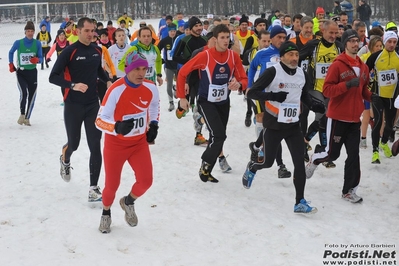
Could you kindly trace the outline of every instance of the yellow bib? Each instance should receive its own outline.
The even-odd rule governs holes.
[[[311,63],[311,65],[314,70],[314,74],[315,82],[314,89],[318,91],[323,92],[323,87],[325,78],[329,67],[335,59],[339,54],[338,48],[337,48],[335,44],[328,48],[323,45],[320,41],[316,49],[315,54]]]

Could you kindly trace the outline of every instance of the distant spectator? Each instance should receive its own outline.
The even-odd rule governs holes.
[[[41,21],[40,25],[44,25],[46,26],[46,30],[50,33],[51,33],[51,27],[50,18],[51,17],[47,16]]]
[[[340,14],[342,10],[341,9],[340,2],[338,1],[334,1],[334,6],[333,13],[334,15],[338,15]]]
[[[110,39],[112,43],[115,43],[115,38],[114,40],[113,35],[116,30],[116,29],[117,28],[113,27],[113,23],[110,19],[110,21],[108,21],[107,26],[108,35],[109,41]]]
[[[370,7],[366,2],[365,0],[360,0],[359,3],[359,5],[356,10],[361,21],[363,21],[366,25],[368,31],[370,28],[370,17],[372,13],[372,11]]]
[[[132,18],[127,16],[127,13],[124,13],[119,19],[118,17],[117,24],[120,25],[122,20],[125,22],[125,25],[128,29],[128,27],[132,27],[134,22]]]

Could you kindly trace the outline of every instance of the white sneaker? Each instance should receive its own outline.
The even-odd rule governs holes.
[[[360,142],[360,148],[362,149],[366,149],[367,147],[367,139],[361,139]]]
[[[69,171],[73,168],[70,165],[70,163],[66,164],[63,161],[63,157],[61,154],[60,159],[60,173],[61,177],[65,182],[69,182],[71,178],[71,171]]]
[[[109,233],[111,232],[110,226],[112,222],[111,216],[107,215],[102,215],[101,218],[100,222],[99,231],[104,234]]]
[[[29,119],[24,119],[24,123],[23,121],[24,125],[29,126],[31,126]]]
[[[348,192],[348,193],[342,195],[342,199],[343,199],[352,203],[359,203],[363,201],[362,197],[358,196],[355,192],[354,189],[350,189]]]
[[[102,201],[102,194],[99,186],[91,186],[89,192],[88,197],[88,201],[91,202],[95,202]]]
[[[222,172],[226,173],[232,170],[232,169],[228,163],[226,159],[226,157],[221,160],[219,160],[219,164],[220,168],[222,171]]]
[[[313,164],[311,160],[310,160],[308,164],[307,164],[305,168],[306,176],[307,179],[311,178],[313,176],[314,172],[318,166],[318,165]]]
[[[128,225],[132,227],[137,226],[138,222],[138,220],[137,216],[135,212],[134,204],[130,205],[126,205],[125,202],[126,195],[120,199],[120,204],[121,208],[125,211],[125,220],[128,224]]]
[[[25,119],[25,115],[21,114],[18,119],[17,122],[20,126],[21,125],[24,123]]]
[[[169,104],[168,112],[169,111],[170,112],[174,110],[175,108],[174,102],[172,100]]]

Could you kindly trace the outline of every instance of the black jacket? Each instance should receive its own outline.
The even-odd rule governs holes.
[[[369,5],[368,4],[364,4],[362,5],[357,7],[357,12],[359,17],[361,21],[369,21],[372,13],[372,11]]]

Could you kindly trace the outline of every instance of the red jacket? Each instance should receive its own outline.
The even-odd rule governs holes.
[[[364,110],[364,106],[363,99],[371,102],[371,97],[372,93],[369,91],[367,86],[369,82],[369,70],[366,64],[363,63],[357,55],[356,59],[360,68],[359,75],[360,79],[358,87],[348,89],[346,86],[346,82],[356,77],[356,75],[353,69],[349,63],[346,54],[342,52],[334,61],[329,68],[325,80],[323,88],[323,93],[325,97],[330,98],[326,115],[330,118],[337,120],[349,122],[360,122],[361,115]]]

